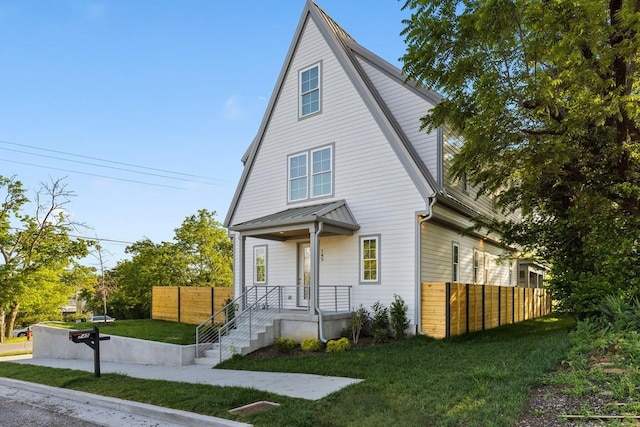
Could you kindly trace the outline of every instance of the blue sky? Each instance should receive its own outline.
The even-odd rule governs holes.
[[[67,188],[76,194],[68,207],[75,220],[91,226],[82,235],[130,243],[147,237],[156,242],[171,240],[184,218],[203,208],[217,212],[217,219],[222,223],[242,170],[240,158],[256,134],[305,4],[304,0],[207,1],[125,0],[62,0],[42,2],[0,1],[0,176],[17,176],[29,189],[36,190],[40,183],[64,177]],[[362,45],[397,66],[405,48],[401,20],[409,15],[401,9],[403,2],[392,0],[317,0],[317,4]],[[104,241],[108,268],[124,257],[125,243]]]

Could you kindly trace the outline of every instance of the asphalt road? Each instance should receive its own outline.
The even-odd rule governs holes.
[[[23,342],[4,343],[0,344],[0,355],[9,353],[22,352],[31,352],[33,349],[33,341],[25,341]]]
[[[0,427],[31,426],[66,427],[89,427],[98,426],[98,424],[91,423],[74,417],[56,412],[44,407],[40,407],[30,403],[21,402],[9,397],[0,396],[0,412],[2,415],[0,418]]]
[[[91,427],[95,426],[108,427],[184,427],[184,424],[175,423],[150,416],[140,415],[121,410],[106,407],[93,403],[88,399],[69,400],[55,395],[55,387],[45,394],[2,385],[0,385],[0,427],[14,427],[18,426],[39,427]]]

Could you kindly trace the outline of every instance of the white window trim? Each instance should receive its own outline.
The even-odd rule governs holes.
[[[326,146],[311,150],[308,157],[309,161],[308,173],[309,177],[308,184],[308,192],[309,198],[318,198],[330,196],[333,194],[333,181],[334,177],[333,170],[333,145]],[[319,174],[314,174],[313,169],[313,154],[317,152],[329,149],[329,153],[330,165],[329,170],[320,173],[324,173],[329,172],[331,179],[331,191],[326,194],[315,195],[313,192],[314,186],[313,180],[314,176]]]
[[[460,244],[457,242],[452,242],[452,282],[456,283],[460,283]],[[457,263],[455,258],[456,250],[457,248]]]
[[[267,259],[267,253],[268,245],[260,245],[258,246],[254,246],[253,274],[253,278],[254,284],[266,285],[267,283],[268,272],[267,267],[268,264]],[[258,257],[258,253],[263,251],[264,255],[264,281],[259,281],[257,276],[258,274],[258,263],[257,265]]]
[[[380,284],[381,274],[381,235],[379,234],[372,235],[360,236],[359,245],[359,284]],[[363,247],[364,241],[375,240],[376,242],[376,280],[364,280],[364,252]]]
[[[310,185],[309,181],[309,152],[308,151],[297,153],[287,156],[287,174],[288,178],[287,185],[287,200],[290,202],[294,202],[301,201],[309,199],[309,189]],[[297,199],[291,199],[291,185],[292,181],[291,172],[291,159],[295,157],[299,157],[305,155],[306,169],[306,174],[305,176],[307,192],[306,197]],[[299,179],[302,177],[298,177],[294,179]]]
[[[335,181],[334,164],[335,160],[334,155],[334,143],[332,143],[327,145],[296,153],[287,156],[287,203],[296,203],[314,199],[318,199],[330,197],[334,196]],[[331,190],[328,194],[313,195],[313,178],[314,174],[312,169],[313,165],[313,153],[324,150],[330,149],[330,166],[329,170],[331,177]],[[291,167],[290,162],[292,158],[301,156],[306,155],[306,172],[307,194],[306,198],[295,199],[291,199],[291,184],[292,180],[291,175]]]
[[[322,109],[322,62],[318,62],[299,71],[298,76],[298,118],[301,119],[305,118],[321,113]],[[318,110],[311,112],[307,114],[303,114],[303,104],[302,100],[304,95],[312,91],[302,93],[302,73],[317,67],[318,69],[318,89],[314,89],[318,91]]]

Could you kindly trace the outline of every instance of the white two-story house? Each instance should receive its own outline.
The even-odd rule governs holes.
[[[242,158],[244,169],[224,223],[235,244],[235,296],[251,290],[279,287],[282,308],[290,315],[306,319],[308,328],[282,328],[281,336],[301,339],[323,334],[330,338],[346,325],[347,316],[333,326],[324,326],[322,317],[333,318],[327,313],[346,312],[362,305],[369,308],[378,301],[388,307],[397,294],[409,305],[410,332],[420,333],[421,287],[422,282],[458,282],[516,286],[518,266],[502,255],[517,255],[514,249],[502,247],[499,237],[480,232],[464,233],[476,215],[499,216],[489,197],[478,197],[464,180],[452,181],[447,173],[450,160],[461,142],[443,128],[429,134],[420,130],[420,118],[442,99],[439,95],[406,81],[400,70],[360,45],[312,1],[307,1],[257,135]]]

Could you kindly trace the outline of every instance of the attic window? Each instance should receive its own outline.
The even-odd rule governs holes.
[[[309,68],[300,71],[299,78],[300,95],[299,108],[299,117],[305,117],[320,111],[320,64],[317,64]]]

